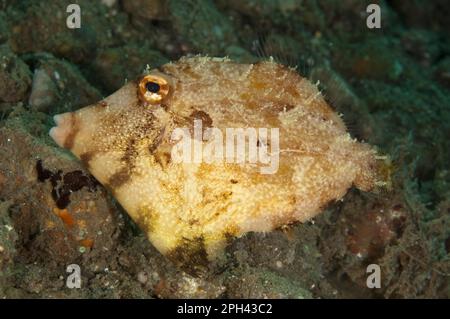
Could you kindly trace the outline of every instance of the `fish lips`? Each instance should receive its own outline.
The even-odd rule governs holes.
[[[49,132],[50,137],[61,147],[70,148],[70,145],[68,145],[68,141],[69,137],[73,131],[74,124],[75,120],[75,114],[71,112],[66,113],[58,114],[53,117],[54,123],[55,121],[56,126],[52,127]]]

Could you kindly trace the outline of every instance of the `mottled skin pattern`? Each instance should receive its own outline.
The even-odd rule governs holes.
[[[139,225],[159,251],[187,269],[195,272],[219,254],[229,238],[239,236],[249,231],[266,232],[296,221],[304,222],[316,215],[330,201],[341,199],[352,185],[364,191],[374,190],[378,182],[376,153],[371,147],[353,140],[349,135],[342,120],[327,104],[316,87],[293,70],[270,61],[253,64],[240,64],[222,59],[194,57],[167,64],[150,73],[166,78],[170,86],[170,94],[158,105],[148,105],[140,99],[138,89],[139,79],[129,83],[101,102],[57,117],[58,126],[51,134],[59,145],[68,148],[84,162],[94,176],[111,191],[129,214]],[[275,127],[280,129],[280,154],[278,171],[271,175],[261,174],[256,164],[215,163],[183,164],[171,162],[171,132],[178,127],[193,127],[193,119],[203,119],[203,125],[222,129],[233,127]]]

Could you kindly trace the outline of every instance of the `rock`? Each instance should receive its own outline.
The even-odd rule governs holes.
[[[367,0],[331,0],[324,2],[319,1],[318,5],[323,13],[325,22],[324,27],[321,31],[325,34],[326,33],[337,42],[343,41],[348,42],[351,38],[352,42],[357,42],[365,40],[373,35],[377,37],[382,37],[380,32],[386,29],[391,30],[399,26],[398,16],[393,11],[388,1],[382,0],[375,1]],[[369,29],[367,26],[367,18],[369,15],[367,9],[370,4],[376,4],[380,6],[381,16],[381,29]]]
[[[1,45],[0,48],[0,102],[8,102],[13,103],[25,100],[26,99],[31,82],[31,73],[27,65],[11,51],[8,45]]]
[[[424,7],[420,1],[413,1],[391,0],[390,4],[398,13],[406,25],[410,27],[425,27],[431,29],[441,29],[446,30],[450,29],[450,23],[448,17],[450,13],[447,0],[436,0]]]
[[[6,293],[3,291],[8,285],[7,283],[9,279],[13,272],[14,258],[16,251],[15,245],[18,239],[18,235],[9,215],[9,212],[13,202],[7,201],[0,201],[0,296],[2,296]],[[6,178],[0,172],[0,188],[2,188]]]
[[[26,0],[15,3],[7,9],[6,13],[11,32],[9,42],[14,52],[19,53],[47,51],[59,57],[63,57],[75,62],[86,62],[95,55],[97,47],[111,46],[118,42],[110,25],[114,26],[116,17],[107,14],[108,8],[97,1],[82,0],[77,2],[82,10],[81,29],[69,29],[66,24],[66,20],[69,15],[66,11],[67,6],[73,2],[53,0],[44,2]]]
[[[69,62],[60,60],[49,54],[37,54],[28,57],[28,62],[34,65],[33,83],[28,103],[33,110],[44,112],[57,113],[71,111],[83,106],[96,102],[102,98],[100,92],[89,83],[87,81],[80,72],[77,67]]]
[[[435,68],[434,74],[435,78],[439,81],[439,83],[445,87],[450,90],[450,56],[448,56],[440,61]]]
[[[219,8],[232,14],[237,12],[241,14],[245,17],[243,23],[251,23],[257,32],[272,31],[276,28],[283,31],[287,34],[292,35],[302,32],[306,29],[312,32],[320,31],[324,31],[325,26],[324,21],[324,15],[319,3],[315,1],[306,1],[286,0],[282,1],[262,0],[250,0],[246,1],[234,0],[218,0],[217,4]]]
[[[187,39],[193,48],[192,53],[200,53],[215,56],[221,56],[225,55],[225,50],[227,46],[239,44],[233,26],[227,18],[217,8],[211,1],[201,0],[197,0],[186,2],[181,2],[174,0],[168,0],[168,7],[172,23],[175,30],[183,39]]]
[[[4,127],[0,129],[0,174],[5,181],[0,189],[0,198],[7,200],[7,209],[4,203],[0,212],[1,228],[6,227],[5,221],[17,234],[17,251],[14,260],[27,264],[37,263],[51,276],[64,273],[66,266],[73,263],[79,264],[83,261],[114,249],[117,213],[106,192],[82,167],[67,154],[56,149],[35,138],[28,132],[29,128],[22,123],[29,120],[12,116]],[[8,235],[2,231],[0,237],[0,246],[7,247],[15,241],[11,239],[6,245],[3,237]],[[40,117],[31,116],[35,121]]]
[[[310,291],[302,286],[302,284],[294,280],[290,280],[283,276],[264,268],[253,268],[244,273],[240,273],[230,278],[228,284],[227,296],[230,298],[244,299],[248,298],[263,299],[311,299],[312,295]]]
[[[439,295],[443,297],[448,293],[444,291],[449,279],[445,275],[450,269],[448,263],[438,261],[438,250],[426,240],[422,240],[418,238],[432,238],[439,241],[439,249],[443,248],[446,236],[441,229],[448,229],[449,221],[445,216],[428,223],[418,225],[416,221],[417,215],[426,213],[426,209],[413,198],[404,198],[405,194],[395,191],[389,195],[377,198],[359,198],[353,194],[348,197],[354,197],[346,201],[335,218],[332,227],[327,226],[322,229],[327,235],[327,240],[334,245],[324,245],[322,251],[324,255],[325,264],[340,269],[339,273],[329,274],[341,283],[338,298],[372,298],[376,297],[391,298],[410,298],[418,294],[426,296]],[[382,270],[382,285],[380,289],[367,289],[367,279],[366,270],[368,264],[378,264]],[[429,284],[429,276],[434,276],[433,284]]]
[[[8,38],[9,34],[9,32],[7,24],[7,19],[5,13],[2,11],[4,10],[0,8],[0,44],[4,43]]]
[[[110,8],[115,6],[117,4],[117,0],[101,0],[101,3]]]
[[[362,43],[347,45],[347,46],[334,51],[333,64],[338,70],[348,77],[354,79],[371,79],[378,80],[387,79],[393,82],[400,80],[405,70],[403,60],[401,57],[394,53],[397,49],[394,47],[397,45],[384,40],[377,40],[373,39]]]
[[[436,60],[442,53],[442,41],[440,41],[439,37],[436,33],[420,29],[408,29],[403,35],[401,40],[404,50],[425,66],[429,66],[436,61]]]
[[[448,167],[449,153],[442,150],[450,148],[450,141],[447,137],[450,133],[450,125],[448,121],[442,119],[450,118],[450,109],[446,106],[450,104],[449,97],[437,82],[428,80],[425,71],[419,72],[412,67],[404,70],[410,74],[401,83],[395,84],[388,81],[364,80],[359,81],[359,86],[356,81],[353,86],[359,97],[363,97],[375,121],[378,138],[378,143],[386,149],[391,149],[390,153],[398,152],[398,148],[402,148],[402,156],[412,156],[408,159],[413,163],[414,171],[418,178],[432,179],[435,174],[435,170],[440,167]]]
[[[137,278],[140,283],[143,284],[147,283],[148,279],[148,274],[147,276],[146,272],[141,271],[140,273],[139,271]]]
[[[167,5],[166,0],[129,0],[123,2],[124,10],[134,16],[139,17],[150,20],[163,20],[168,18]]]
[[[58,99],[57,88],[53,81],[47,73],[42,69],[35,69],[33,77],[32,91],[29,98],[29,105],[36,110],[40,111],[44,111],[54,105]]]

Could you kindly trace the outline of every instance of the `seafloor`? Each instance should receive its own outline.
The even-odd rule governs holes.
[[[377,1],[343,0],[316,1],[274,0],[185,0],[98,0],[60,1],[0,0],[0,298],[189,298],[193,297],[264,298],[450,298],[450,37],[450,6],[448,1],[391,0]],[[188,54],[227,56],[237,61],[251,62],[271,56],[283,63],[298,67],[299,72],[320,83],[323,93],[336,110],[342,113],[352,135],[374,145],[392,158],[392,190],[371,195],[351,189],[342,202],[333,203],[313,221],[266,234],[248,234],[228,246],[226,266],[198,279],[179,270],[155,249],[115,201],[68,152],[59,149],[47,135],[53,114],[77,109],[108,95],[142,72],[147,65],[153,67]],[[366,7],[371,1],[381,5],[381,30],[366,27]],[[81,7],[81,29],[68,29],[66,25],[66,5],[77,2]],[[81,289],[71,289],[66,286],[68,264],[79,264],[82,271]],[[381,288],[368,289],[366,267],[375,263],[381,268]]]

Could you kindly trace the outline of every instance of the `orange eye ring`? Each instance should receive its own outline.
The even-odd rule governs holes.
[[[150,104],[158,104],[168,95],[169,91],[169,84],[166,79],[161,76],[155,75],[145,75],[141,80],[139,84],[139,94],[141,99],[146,102]]]

